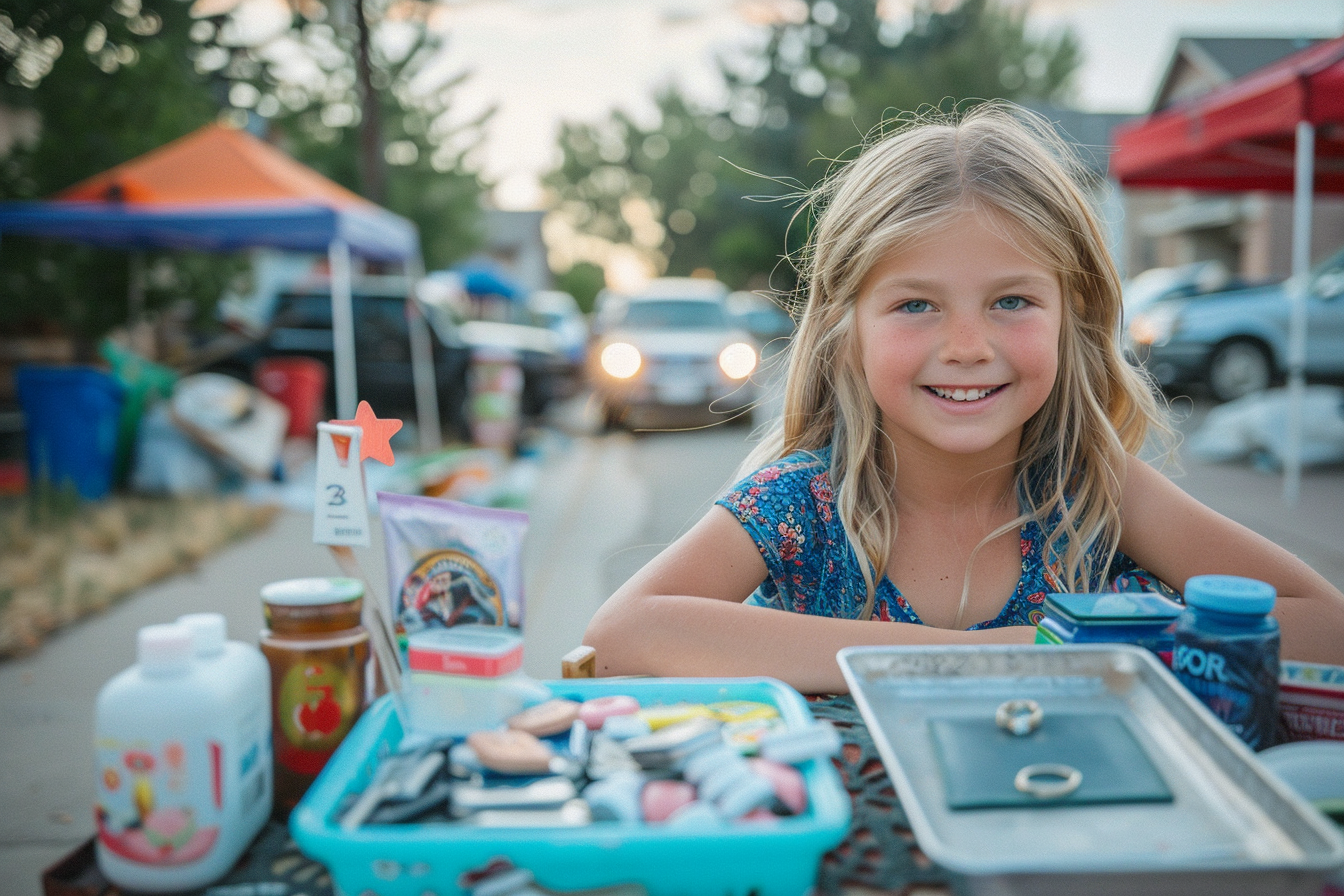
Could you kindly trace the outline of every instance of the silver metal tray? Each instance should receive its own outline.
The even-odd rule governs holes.
[[[1254,754],[1185,689],[1150,652],[1130,645],[1066,645],[1062,646],[854,647],[841,650],[837,658],[925,854],[964,879],[968,891],[977,894],[1165,894],[1222,896],[1226,893],[1318,896],[1329,873],[1344,864],[1344,841],[1338,828],[1256,761]],[[1036,700],[1045,712],[1113,712],[1126,722],[1173,792],[1173,802],[952,810],[947,807],[941,772],[928,727],[929,719],[983,715],[992,718],[1001,702],[1019,698]]]

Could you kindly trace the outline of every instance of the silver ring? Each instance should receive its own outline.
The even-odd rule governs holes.
[[[1013,784],[1018,791],[1040,799],[1057,799],[1067,796],[1077,790],[1082,781],[1082,772],[1068,765],[1053,763],[1043,763],[1025,766],[1017,772]]]
[[[1026,736],[1040,727],[1043,719],[1043,711],[1036,701],[1028,699],[1016,699],[1007,701],[998,706],[994,717],[997,726],[1016,736]]]

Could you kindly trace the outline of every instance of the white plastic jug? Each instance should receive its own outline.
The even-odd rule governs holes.
[[[271,813],[273,802],[273,770],[271,733],[270,668],[258,647],[227,638],[227,620],[217,611],[181,615],[177,621],[191,629],[197,663],[211,685],[218,689],[221,709],[229,718],[229,724],[239,733],[241,750],[234,758],[239,767],[228,770],[239,782],[239,786],[226,796],[226,814],[233,814],[232,800],[238,800],[237,813],[248,842],[260,830]]]
[[[232,704],[231,688],[218,683],[220,670],[195,658],[192,629],[182,623],[145,626],[137,635],[137,663],[114,676],[100,690],[95,707],[96,803],[96,854],[99,868],[110,881],[124,888],[152,892],[189,890],[210,884],[227,873],[255,835],[269,810],[269,764],[265,750],[267,725],[239,727],[240,708]]]

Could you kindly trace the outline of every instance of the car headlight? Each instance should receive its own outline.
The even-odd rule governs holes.
[[[753,347],[745,343],[732,343],[723,349],[719,355],[718,362],[723,373],[731,379],[744,379],[754,371],[757,363],[757,355]]]
[[[607,374],[617,379],[628,379],[637,373],[642,363],[642,359],[636,347],[628,343],[620,342],[615,342],[604,347],[600,355],[600,365]]]
[[[1129,335],[1135,344],[1148,346],[1161,345],[1169,341],[1178,328],[1180,317],[1180,307],[1160,302],[1154,306],[1138,314],[1129,325],[1128,330]]]

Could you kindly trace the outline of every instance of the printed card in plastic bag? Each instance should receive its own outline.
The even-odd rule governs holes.
[[[508,626],[521,633],[524,603],[521,551],[528,519],[524,512],[475,506],[442,499],[378,492],[378,502],[384,530],[391,613],[395,631],[404,652],[409,635],[428,629],[462,626]]]

